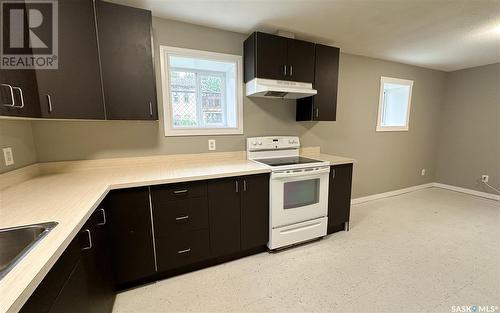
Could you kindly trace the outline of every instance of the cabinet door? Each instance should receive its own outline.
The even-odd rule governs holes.
[[[287,42],[287,38],[279,36],[258,32],[256,35],[256,77],[260,78],[282,80],[286,78],[285,71],[286,73],[285,66],[287,66],[286,58]]]
[[[299,40],[291,39],[287,39],[287,63],[288,67],[287,80],[301,82],[313,83],[314,79],[315,54],[314,43]]]
[[[108,209],[108,218],[110,239],[112,243],[112,252],[113,266],[115,277],[115,282],[119,285],[146,277],[155,273],[155,261],[153,237],[152,233],[151,214],[149,202],[149,192],[147,187],[138,188],[124,189],[111,192],[109,196],[107,205]]]
[[[297,100],[296,117],[296,121],[336,121],[337,97],[339,62],[340,49],[333,47],[316,44],[315,51],[315,70],[313,87],[317,90],[317,94],[311,97],[303,98]]]
[[[107,216],[104,207],[100,207],[94,213],[84,227],[84,232],[91,238],[92,244],[90,248],[83,251],[83,260],[87,276],[88,291],[90,302],[90,311],[93,313],[107,313],[111,312],[115,296],[113,274],[111,264],[110,246],[108,241],[107,230]]]
[[[26,117],[40,117],[40,108],[38,98],[38,93],[35,70],[27,69],[0,69],[0,96],[1,100],[0,109],[0,115]],[[28,41],[25,39],[23,43],[23,47],[18,48],[2,47],[6,50],[13,49],[12,53],[21,53],[24,55],[32,55],[32,49],[28,47]],[[9,3],[10,9],[18,9],[27,12],[27,6],[24,0]],[[2,10],[2,19],[5,23],[9,23],[10,17],[9,10]],[[4,37],[8,35],[4,30]],[[24,16],[26,19],[26,12]]]
[[[213,180],[208,182],[208,197],[209,217],[210,241],[211,255],[215,257],[231,254],[240,250],[240,202],[241,182],[236,178],[230,178],[228,179]]]
[[[33,70],[0,69],[0,96],[1,100],[0,111],[0,115],[24,117],[40,117],[40,107],[38,95],[38,90],[35,71]]]
[[[266,245],[269,237],[269,175],[265,174],[266,175],[257,175],[247,176],[243,178],[243,186],[241,208],[241,245],[243,250]]]
[[[344,164],[342,165],[336,165],[331,167],[330,175],[329,188],[328,219],[328,233],[332,233],[336,231],[344,229],[344,223],[348,222],[350,217],[351,188],[352,184],[352,174],[353,164]]]
[[[36,70],[42,117],[49,118],[96,119],[104,119],[104,107],[99,65],[94,6],[92,0],[66,0],[58,1],[59,23],[58,50],[59,48],[58,70]]]
[[[327,121],[336,121],[337,99],[338,78],[339,62],[339,57],[340,49],[333,47],[321,45],[316,45],[316,62],[315,81],[314,86],[318,91],[317,95],[313,96],[314,101],[313,104],[314,120]]]
[[[71,274],[52,306],[49,312],[52,313],[65,313],[69,312],[76,313],[90,313],[90,299],[87,291],[88,289],[85,269],[82,261],[80,260],[73,269]]]
[[[19,312],[24,313],[44,313],[48,312],[71,275],[74,268],[81,258],[82,254],[79,234],[69,245],[61,256],[50,270],[24,305]]]
[[[102,1],[97,1],[97,19],[103,82],[107,119],[118,119],[157,120],[156,84],[153,67],[151,21],[151,11],[124,6]]]

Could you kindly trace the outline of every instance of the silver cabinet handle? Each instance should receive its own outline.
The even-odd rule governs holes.
[[[150,100],[149,105],[149,112],[150,116],[153,116],[153,112],[152,103]]]
[[[11,103],[7,104],[2,104],[5,106],[13,107],[15,106],[15,102],[13,88],[11,85],[7,84],[1,84],[1,86],[8,87],[10,92],[11,99]]]
[[[87,232],[88,236],[89,244],[87,247],[82,248],[82,250],[88,250],[92,248],[92,240],[91,233],[89,229],[84,229],[83,232]]]
[[[290,75],[288,76],[292,77],[293,75],[293,65],[290,65]]]
[[[315,114],[317,119],[319,116],[319,108],[316,108],[315,112],[316,111],[315,113],[317,114]]]
[[[47,97],[48,105],[48,111],[50,114],[53,110],[52,102],[51,100],[51,96],[47,94],[46,97]]]
[[[186,193],[189,191],[186,189],[182,190],[177,190],[172,193],[176,194],[181,194]]]
[[[335,177],[335,169],[331,169],[331,174],[333,180]]]
[[[287,76],[287,65],[284,65],[284,76]]]
[[[247,179],[243,180],[243,190],[246,192],[247,191],[247,187],[246,180]]]
[[[235,180],[235,190],[237,194],[239,191],[239,185],[238,180]]]
[[[186,216],[176,217],[175,220],[177,221],[189,219],[189,217],[187,214]]]
[[[98,209],[102,212],[103,221],[102,222],[97,224],[98,226],[105,225],[107,222],[105,210],[101,208],[102,209]]]
[[[17,108],[23,108],[24,106],[24,99],[22,91],[22,89],[18,87],[11,87],[14,89],[19,91],[20,95],[21,102],[21,106],[14,106]]]
[[[177,251],[178,254],[183,254],[188,253],[192,250],[189,248],[188,249]]]

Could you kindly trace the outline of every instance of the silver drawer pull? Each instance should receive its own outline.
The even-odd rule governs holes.
[[[189,219],[189,217],[187,214],[186,216],[176,217],[175,220],[177,221]]]
[[[105,210],[101,208],[102,209],[98,209],[102,212],[103,221],[97,224],[98,226],[105,225],[107,221],[106,219],[106,215]]]
[[[19,106],[14,106],[17,108],[23,108],[24,106],[24,99],[22,91],[22,89],[18,87],[13,87],[13,89],[18,90],[20,95],[21,105]]]
[[[51,96],[47,94],[46,96],[47,96],[48,107],[48,111],[50,114],[53,110],[52,102],[51,100]]]
[[[189,191],[186,189],[182,190],[177,190],[172,193],[176,194],[181,194],[186,193]]]
[[[88,250],[92,248],[92,240],[91,233],[89,229],[84,229],[83,232],[87,232],[88,236],[89,245],[86,247],[82,248],[82,250]]]
[[[6,106],[13,107],[15,106],[15,102],[13,88],[11,85],[7,84],[1,84],[1,86],[8,87],[9,89],[11,99],[11,103],[5,104],[2,105]]]
[[[177,251],[178,254],[183,254],[188,253],[192,250],[189,248],[188,249]]]

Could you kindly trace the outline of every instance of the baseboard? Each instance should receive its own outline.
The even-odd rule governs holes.
[[[458,187],[456,186],[439,183],[433,183],[433,186],[436,187],[454,191],[472,195],[489,199],[500,201],[500,195],[497,195],[485,192],[478,191],[466,188]]]
[[[418,185],[405,188],[391,191],[377,194],[375,194],[363,197],[352,199],[351,202],[352,205],[362,203],[369,201],[385,198],[394,196],[419,190],[429,188],[434,186],[434,183],[428,183],[426,184]]]
[[[435,187],[454,191],[472,195],[489,199],[500,201],[500,195],[493,194],[460,187],[438,183],[429,183],[396,190],[367,196],[353,199],[351,199],[351,205],[362,203],[369,201],[395,196],[415,191],[432,187]]]

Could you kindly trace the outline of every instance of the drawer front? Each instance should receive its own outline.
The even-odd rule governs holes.
[[[172,184],[167,185],[153,186],[151,187],[152,197],[153,203],[157,203],[182,199],[197,197],[203,197],[207,195],[207,185],[206,181],[201,181],[199,182],[192,182]]]
[[[208,258],[210,254],[209,243],[209,234],[208,229],[201,229],[201,230],[179,233],[175,235],[165,235],[157,237],[157,249],[158,267],[160,271],[168,270],[201,261]]]
[[[169,201],[153,202],[153,212],[155,231],[155,236],[160,236],[163,234],[177,234],[178,232],[182,232],[200,229],[204,228],[208,228],[208,205],[206,197],[201,197],[197,198],[191,198],[174,201]]]

